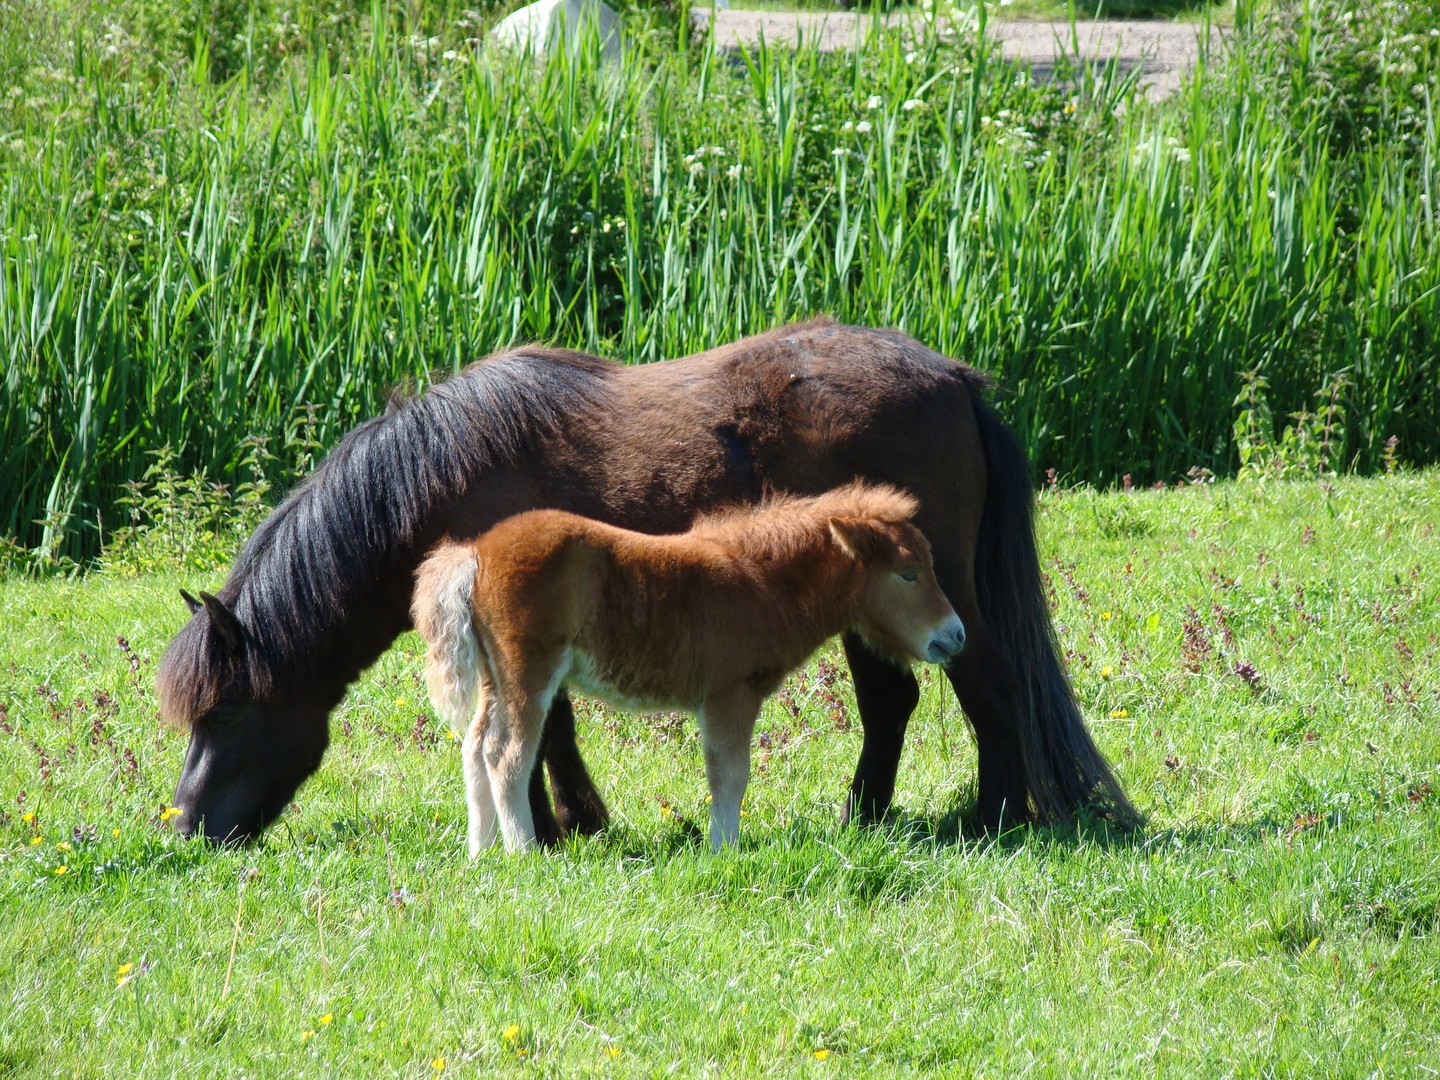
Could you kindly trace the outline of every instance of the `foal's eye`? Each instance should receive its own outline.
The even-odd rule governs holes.
[[[904,582],[908,584],[913,584],[917,582],[919,578],[919,574],[918,570],[912,569],[897,571],[897,576]]]

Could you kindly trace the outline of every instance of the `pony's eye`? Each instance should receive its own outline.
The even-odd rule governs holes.
[[[218,706],[211,711],[208,718],[210,725],[215,728],[225,728],[231,726],[240,716],[242,710],[236,706]]]
[[[918,582],[919,574],[918,570],[912,569],[897,571],[897,575],[904,583],[911,584]]]

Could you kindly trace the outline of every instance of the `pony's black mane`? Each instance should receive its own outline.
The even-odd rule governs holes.
[[[403,559],[419,557],[414,546],[427,541],[437,510],[462,498],[469,486],[486,470],[516,463],[533,443],[597,401],[612,364],[582,353],[533,348],[487,358],[411,399],[392,398],[386,414],[362,423],[343,438],[318,469],[277,507],[244,545],[219,596],[237,617],[246,634],[245,663],[252,693],[262,695],[315,663],[314,644],[346,617],[364,609],[365,594]],[[192,720],[214,703],[215,681],[228,667],[202,613],[191,620],[169,648],[160,675],[162,710],[173,719]]]

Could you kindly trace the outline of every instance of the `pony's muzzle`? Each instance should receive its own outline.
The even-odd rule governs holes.
[[[936,629],[927,647],[925,659],[931,663],[944,664],[960,654],[964,647],[966,639],[965,629],[958,616],[953,615]]]

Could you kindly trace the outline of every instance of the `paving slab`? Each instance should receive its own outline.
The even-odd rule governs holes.
[[[1038,78],[1051,76],[1059,59],[1076,58],[1092,63],[1117,59],[1123,71],[1139,69],[1139,81],[1151,99],[1160,99],[1178,90],[1183,75],[1195,62],[1206,34],[1217,45],[1223,29],[1194,23],[1112,20],[1070,23],[991,19],[987,24],[986,35],[998,42],[1003,57],[1028,63]],[[692,15],[703,29],[714,18],[717,47],[753,46],[763,38],[767,43],[792,45],[803,39],[829,51],[856,47],[876,16],[851,12],[798,12],[692,9]],[[918,16],[891,16],[883,20],[893,25],[919,21]]]

